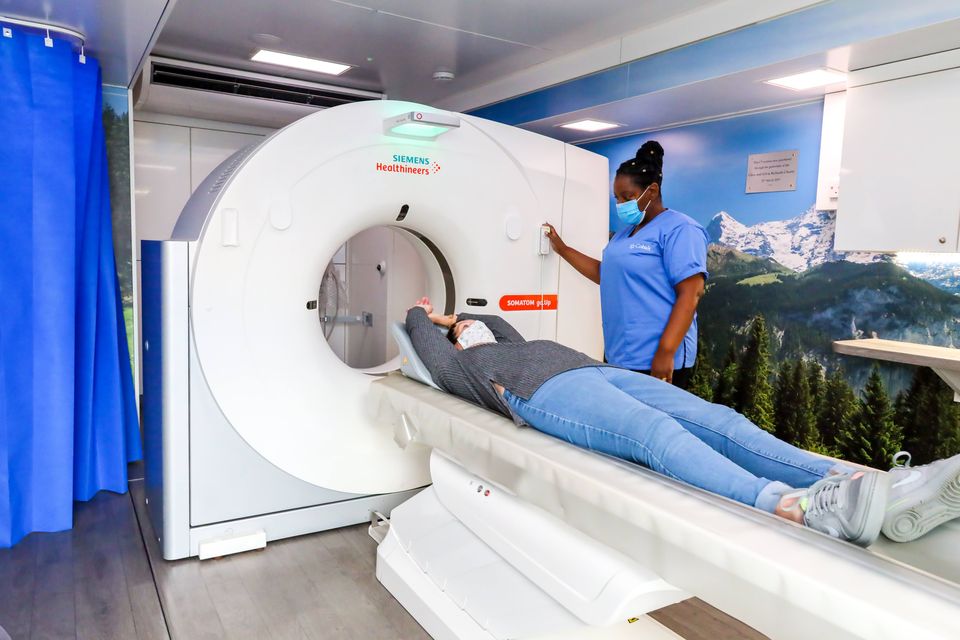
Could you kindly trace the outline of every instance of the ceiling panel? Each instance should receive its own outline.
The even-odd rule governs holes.
[[[681,124],[758,110],[787,106],[819,98],[829,89],[835,90],[843,87],[818,88],[805,91],[793,91],[765,84],[764,80],[788,75],[824,65],[827,57],[824,53],[741,73],[690,84],[528,123],[521,127],[571,143],[579,143],[600,138],[620,136],[639,131],[657,130]],[[618,129],[607,131],[601,135],[560,128],[561,124],[584,119],[591,118],[625,125]]]
[[[719,2],[707,0],[595,0],[591,2],[568,2],[553,0],[448,0],[439,1],[409,0],[361,0],[355,3],[344,0],[329,0],[337,3],[390,13],[414,19],[558,51],[569,51],[597,42],[613,38],[635,29],[653,26],[687,12]]]
[[[776,108],[818,98],[827,92],[844,90],[844,84],[801,91],[794,91],[766,84],[763,81],[822,67],[828,67],[845,71],[888,63],[947,50],[960,48],[960,19],[825,51],[821,53],[649,93],[588,108],[576,110],[520,125],[524,128],[568,142],[578,143],[594,139],[620,136],[630,132],[655,130],[689,122],[715,118],[757,110]],[[597,134],[559,128],[560,124],[590,118],[621,124],[620,128]]]
[[[71,28],[84,33],[87,39],[86,52],[99,60],[103,71],[103,82],[128,87],[169,0],[166,0],[76,0],[0,0],[0,16],[29,19]]]
[[[720,0],[599,0],[589,3],[559,2],[555,0],[445,0],[441,2],[418,0],[368,0],[354,3],[341,0],[274,0],[179,0],[157,43],[155,54],[238,68],[386,92],[392,97],[429,102],[599,41],[606,40]],[[253,63],[248,58],[260,46],[292,53],[347,63],[357,67],[336,78]],[[441,68],[455,71],[458,79],[445,83],[433,81],[432,72]],[[257,38],[255,34],[268,34],[280,40]]]
[[[953,20],[887,37],[856,44],[848,48],[847,57],[848,69],[856,70],[944,51],[960,48],[960,20]]]

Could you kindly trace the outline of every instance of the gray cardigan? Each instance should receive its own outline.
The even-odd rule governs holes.
[[[485,323],[497,339],[497,343],[480,345],[459,351],[433,324],[423,308],[415,307],[407,311],[406,328],[415,349],[437,385],[446,391],[479,405],[511,417],[512,413],[493,386],[495,381],[514,395],[528,400],[540,386],[555,375],[578,368],[605,365],[579,352],[549,340],[526,341],[511,325],[500,317],[491,315],[459,314],[458,320],[478,320]]]

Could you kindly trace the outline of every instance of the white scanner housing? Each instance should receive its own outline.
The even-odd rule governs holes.
[[[428,294],[440,310],[503,314],[525,337],[554,339],[599,358],[602,353],[598,289],[553,255],[540,255],[541,223],[552,222],[568,243],[597,256],[607,238],[607,159],[575,147],[512,127],[403,102],[370,101],[324,110],[301,120],[226,161],[201,184],[181,214],[170,241],[143,244],[145,420],[148,444],[147,482],[154,522],[168,558],[196,555],[205,541],[263,530],[269,539],[367,520],[370,509],[386,510],[429,482],[428,451],[397,448],[390,427],[374,420],[367,406],[367,387],[377,377],[343,364],[324,339],[316,311],[310,310],[325,269],[340,246],[362,230],[387,225],[409,235],[427,267]],[[411,137],[409,127],[391,129],[398,117],[411,113],[434,114],[426,120],[445,123],[432,138]],[[519,306],[499,308],[504,296],[555,296],[559,305],[548,310]]]

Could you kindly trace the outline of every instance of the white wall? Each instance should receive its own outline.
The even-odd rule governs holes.
[[[407,308],[427,291],[427,274],[419,255],[407,237],[402,233],[387,227],[377,227],[363,231],[350,239],[346,246],[347,259],[346,278],[349,304],[344,315],[358,315],[365,311],[373,314],[373,326],[369,327],[353,324],[346,327],[345,353],[340,358],[354,368],[376,367],[398,355],[397,346],[389,334],[389,324],[405,319]],[[385,270],[377,271],[377,264],[385,265]]]
[[[820,153],[816,202],[816,209],[824,211],[832,211],[837,209],[842,152],[843,135],[846,109],[846,92],[839,92],[825,95],[822,123]]]

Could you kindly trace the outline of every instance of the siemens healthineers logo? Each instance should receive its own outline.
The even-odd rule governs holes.
[[[440,170],[439,162],[433,161],[428,157],[394,154],[392,157],[392,162],[377,162],[375,166],[377,171],[384,172],[427,176],[437,174]]]

